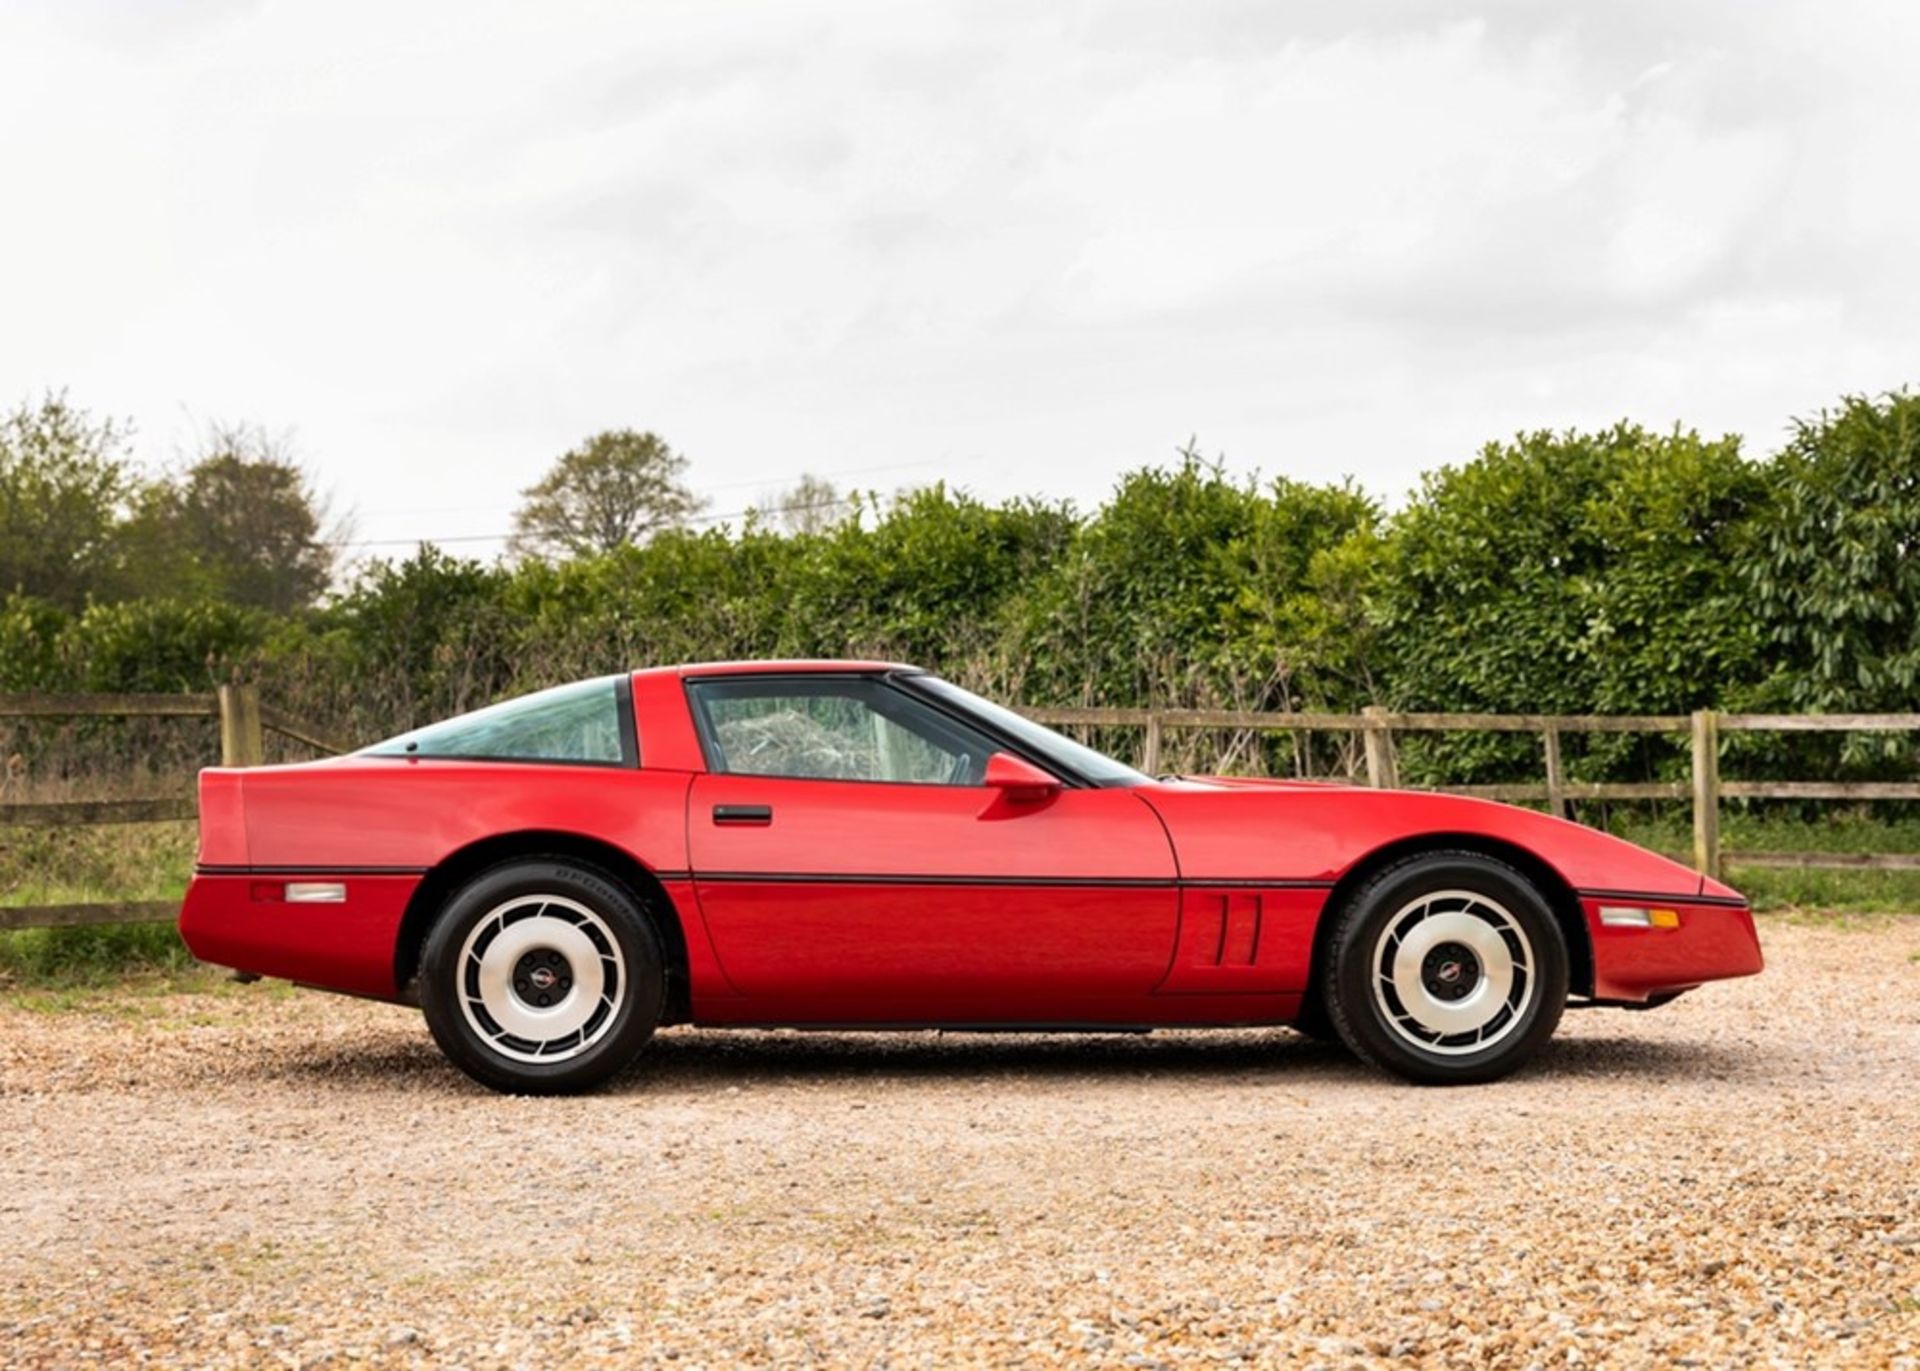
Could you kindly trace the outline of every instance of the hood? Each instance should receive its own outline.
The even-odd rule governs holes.
[[[1160,815],[1173,840],[1185,880],[1268,880],[1277,878],[1332,882],[1374,853],[1409,840],[1459,837],[1521,849],[1554,868],[1575,890],[1642,894],[1680,898],[1706,893],[1736,899],[1734,892],[1680,863],[1600,831],[1541,813],[1477,798],[1439,793],[1374,789],[1335,782],[1247,781],[1236,778],[1182,778],[1139,788],[1136,793]]]

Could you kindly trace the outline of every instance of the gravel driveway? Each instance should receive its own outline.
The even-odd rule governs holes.
[[[1766,977],[1710,987],[1656,1014],[1571,1013],[1543,1063],[1505,1085],[1445,1091],[1398,1086],[1286,1031],[1078,1038],[666,1033],[644,1066],[592,1099],[519,1101],[484,1094],[439,1061],[416,1015],[391,1007],[257,986],[60,1011],[0,1010],[0,1363],[543,1364],[1294,1364],[1920,1365],[1920,918],[1836,931],[1765,920]]]

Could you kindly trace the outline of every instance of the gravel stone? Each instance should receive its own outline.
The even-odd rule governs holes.
[[[1766,976],[1705,988],[1656,1013],[1573,1012],[1538,1065],[1499,1085],[1451,1090],[1404,1087],[1285,1030],[1064,1037],[670,1031],[606,1092],[582,1099],[512,1099],[484,1093],[441,1061],[414,1012],[261,985],[227,993],[103,999],[57,1013],[0,1003],[0,1364],[620,1366],[1302,1365],[1471,1367],[1849,1365],[1920,1369],[1920,922],[1896,917],[1840,929],[1765,919]]]

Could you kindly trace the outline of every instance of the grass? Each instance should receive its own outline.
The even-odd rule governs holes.
[[[0,828],[0,907],[34,904],[82,903],[106,900],[172,900],[182,896],[193,866],[197,828],[191,821],[54,828]]]
[[[184,965],[169,968],[127,963],[113,970],[76,979],[58,976],[45,980],[0,981],[0,1007],[35,1014],[58,1015],[77,1013],[159,1023],[167,1027],[213,1026],[245,1014],[263,998],[284,1000],[303,993],[289,982],[239,983],[226,970],[188,961]],[[193,996],[185,1012],[177,996]]]
[[[1753,900],[1756,909],[1843,914],[1910,912],[1920,910],[1920,870],[1902,871],[1776,869],[1740,866],[1741,851],[1864,853],[1920,853],[1920,818],[1883,820],[1835,809],[1827,817],[1813,820],[1734,809],[1722,815],[1722,839],[1729,883]],[[1611,832],[1643,846],[1674,855],[1691,852],[1691,820],[1677,816],[1659,819],[1631,818],[1610,824]]]
[[[137,924],[86,928],[36,929],[0,933],[0,990],[29,986],[79,989],[118,983],[130,975],[173,981],[202,969],[192,960],[172,924]]]
[[[0,907],[114,901],[177,901],[183,894],[192,868],[196,838],[193,823],[155,823],[65,828],[0,828]],[[0,933],[0,984],[76,988],[119,982],[129,975],[163,978],[182,976],[195,965],[169,923],[86,928],[40,929]]]

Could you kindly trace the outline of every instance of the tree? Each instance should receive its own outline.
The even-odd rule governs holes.
[[[175,478],[155,484],[142,493],[123,540],[128,593],[165,593],[218,598],[282,614],[311,605],[330,582],[335,556],[321,533],[324,512],[307,475],[288,452],[286,443],[256,425],[212,425],[193,464]]]
[[[1765,469],[1741,456],[1737,437],[1708,440],[1685,430],[1661,435],[1626,422],[1599,433],[1534,433],[1487,446],[1474,462],[1434,472],[1392,526],[1381,604],[1397,703],[1410,708],[1544,712],[1674,713],[1714,703],[1727,683],[1749,679],[1760,647],[1737,572],[1756,514],[1768,500]]]
[[[1692,431],[1658,433],[1624,422],[1599,433],[1536,432],[1486,446],[1475,461],[1433,472],[1390,527],[1375,605],[1392,702],[1404,708],[1495,712],[1672,714],[1721,703],[1731,685],[1754,678],[1761,639],[1739,572],[1768,493],[1767,469],[1742,457],[1737,437],[1707,440]],[[1475,759],[1538,769],[1533,743],[1464,738],[1422,740],[1420,748],[1444,773],[1466,776]],[[1634,775],[1671,757],[1657,741],[1624,736],[1591,739],[1589,756]]]
[[[406,561],[378,561],[362,569],[352,585],[319,616],[329,629],[328,647],[340,653],[337,672],[352,683],[345,692],[350,708],[384,714],[388,727],[411,727],[485,704],[508,689],[517,660],[539,662],[541,653],[517,654],[514,638],[518,619],[507,604],[514,570],[450,555],[425,543]],[[540,570],[522,567],[522,575]]]
[[[1071,547],[1033,585],[1023,657],[1032,675],[1024,693],[1033,700],[1263,709],[1308,707],[1343,708],[1366,700],[1368,634],[1356,575],[1365,573],[1379,515],[1373,501],[1349,485],[1320,486],[1281,478],[1266,484],[1232,479],[1188,443],[1172,469],[1150,468],[1126,474],[1109,500],[1074,532]]]
[[[556,554],[574,557],[607,552],[624,545],[638,543],[659,530],[680,526],[704,504],[683,483],[687,461],[656,434],[622,429],[596,434],[559,458],[541,481],[523,491],[509,550],[522,555]]]
[[[1801,422],[1774,465],[1775,499],[1761,522],[1758,546],[1746,569],[1746,581],[1775,651],[1772,676],[1760,692],[1762,705],[1800,711],[1910,710],[1920,683],[1920,483],[1920,397],[1897,392],[1877,401],[1854,396],[1812,421]]]
[[[61,634],[58,647],[71,688],[89,691],[166,693],[209,689],[232,676],[236,669],[250,670],[274,625],[270,617],[259,610],[217,600],[181,600],[168,597],[151,597],[90,605]]]
[[[827,656],[847,653],[913,661],[981,685],[997,686],[1003,681],[1004,625],[1020,595],[1066,547],[1075,521],[1067,507],[1024,498],[991,505],[940,483],[900,492],[868,528],[846,519],[815,539],[796,540],[800,553],[786,584],[774,592],[786,602],[791,647],[798,655]]]
[[[47,602],[18,594],[0,595],[0,692],[58,689],[64,684],[60,677],[59,637],[73,616]]]
[[[68,403],[64,395],[49,393],[37,404],[23,403],[0,419],[0,594],[16,591],[70,608],[84,604],[110,569],[115,530],[137,482],[125,454],[127,430],[110,420],[96,421]]]
[[[826,532],[845,520],[855,503],[852,499],[842,495],[834,484],[826,479],[808,473],[802,475],[796,484],[773,498],[768,509],[786,533],[797,535],[806,535]]]

